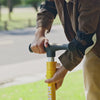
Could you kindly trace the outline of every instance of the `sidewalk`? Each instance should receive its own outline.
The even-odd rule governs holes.
[[[34,60],[20,63],[16,64],[4,65],[0,67],[0,87],[4,87],[14,85],[22,84],[32,82],[34,82],[44,78],[46,70],[45,72],[46,67],[45,69],[46,63],[45,65],[46,59],[40,59],[38,60]],[[40,68],[41,66],[41,70]]]

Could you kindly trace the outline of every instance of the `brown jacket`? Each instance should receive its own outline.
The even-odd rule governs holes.
[[[70,41],[74,38],[75,38],[76,33],[77,29],[78,29],[83,32],[85,32],[89,34],[96,32],[97,40],[96,44],[92,49],[93,52],[99,57],[100,57],[100,0],[70,0],[71,1],[67,3],[67,8],[64,8],[64,0],[54,0],[59,17],[64,28],[67,39]],[[69,70],[71,70],[79,64],[83,57],[84,56],[78,56],[77,58],[77,53],[72,54],[72,52],[70,52],[68,55],[68,51],[67,51],[62,55],[61,54],[60,59],[63,65]],[[42,9],[37,15],[37,27],[43,27],[47,28],[47,29],[49,32],[52,25],[52,21],[53,23],[54,18],[53,14],[44,9]],[[72,55],[73,56],[68,57],[68,56],[69,54]],[[71,59],[72,61],[72,62],[70,61]],[[71,63],[68,63],[69,62]]]

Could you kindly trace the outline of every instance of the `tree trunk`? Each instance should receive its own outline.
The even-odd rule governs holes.
[[[9,10],[8,18],[9,16],[9,20],[12,20],[11,16],[11,12]]]
[[[13,10],[12,0],[8,0],[8,4],[9,14],[8,13],[9,20],[13,19],[11,17],[12,8]]]

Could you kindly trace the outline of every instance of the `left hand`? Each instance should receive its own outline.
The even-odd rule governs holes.
[[[58,63],[57,68],[57,70],[53,77],[50,79],[45,80],[46,83],[50,83],[54,82],[55,84],[55,86],[56,90],[61,87],[62,84],[65,76],[67,74],[68,70],[66,69],[62,66],[61,67]]]

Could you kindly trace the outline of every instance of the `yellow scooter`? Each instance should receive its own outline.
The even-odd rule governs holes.
[[[46,74],[48,75],[46,75],[47,79],[48,79],[52,78],[56,71],[56,62],[54,61],[55,53],[57,50],[64,50],[68,49],[68,45],[66,44],[62,44],[64,45],[48,45],[48,47],[46,48],[44,48],[47,54],[48,59],[47,66],[47,70]],[[55,87],[55,83],[48,83],[48,100],[56,100],[56,94]],[[32,52],[33,52],[31,49],[31,43],[29,46],[29,51]]]

